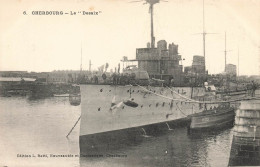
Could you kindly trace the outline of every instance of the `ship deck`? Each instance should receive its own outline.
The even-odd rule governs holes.
[[[224,108],[220,109],[216,108],[217,109],[205,110],[203,112],[192,114],[194,115],[190,115],[190,117],[202,117],[207,116],[220,115],[230,111],[234,110],[234,108]]]

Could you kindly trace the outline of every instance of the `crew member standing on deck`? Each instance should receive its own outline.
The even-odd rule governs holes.
[[[94,83],[97,84],[98,84],[98,79],[97,75],[94,75]]]
[[[259,86],[255,83],[253,82],[255,81],[252,81],[252,85],[251,96],[254,97],[255,97],[255,92],[258,87]]]
[[[113,73],[112,76],[113,81],[113,85],[116,85],[117,83],[117,78],[116,73]]]

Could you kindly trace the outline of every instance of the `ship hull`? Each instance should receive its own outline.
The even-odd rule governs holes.
[[[133,136],[140,135],[139,131],[144,129],[148,133],[158,128],[155,127],[161,127],[168,128],[167,124],[180,120],[186,119],[190,115],[195,113],[202,112],[204,108],[198,104],[189,103],[178,101],[184,97],[188,98],[195,97],[199,98],[206,94],[205,89],[200,87],[196,88],[186,87],[177,87],[173,88],[163,87],[153,87],[131,86],[121,86],[99,85],[80,85],[81,99],[81,112],[80,135],[80,146],[81,150],[92,142],[90,141],[97,138],[105,139],[107,135],[118,136]],[[212,104],[207,107],[213,107],[217,104]],[[171,100],[176,99],[178,100]]]
[[[225,127],[231,125],[233,125],[235,116],[235,113],[233,108],[228,108],[230,109],[222,110],[214,112],[214,110],[210,111],[206,111],[197,115],[191,117],[191,121],[190,130],[196,131],[197,130],[213,129],[217,129]],[[206,114],[203,114],[204,113]]]
[[[190,123],[190,118],[188,117],[184,117],[186,118],[183,118],[171,121],[158,123],[154,124],[137,127],[123,129],[105,132],[88,135],[83,135],[79,137],[80,151],[81,156],[83,157],[87,155],[96,155],[100,153],[106,153],[112,150],[118,150],[126,146],[131,146],[137,145],[143,141],[145,137],[150,137],[154,136],[161,135],[170,131],[174,130],[174,128],[181,127],[187,127]]]

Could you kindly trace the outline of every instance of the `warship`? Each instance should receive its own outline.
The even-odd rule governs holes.
[[[216,87],[207,82],[207,73],[205,63],[205,44],[204,47],[204,56],[194,56],[192,67],[193,73],[183,73],[182,58],[178,51],[178,45],[171,43],[167,46],[167,42],[164,40],[157,41],[157,48],[155,45],[155,39],[153,29],[153,8],[155,4],[160,2],[160,0],[144,0],[145,3],[149,4],[149,11],[151,18],[151,42],[147,44],[147,48],[136,48],[136,59],[124,61],[138,61],[138,67],[128,67],[123,70],[122,76],[126,76],[130,79],[122,84],[116,81],[116,76],[111,84],[80,84],[81,102],[81,114],[79,143],[80,145],[80,154],[86,154],[93,150],[98,150],[98,147],[104,147],[108,148],[111,142],[125,142],[120,138],[130,138],[137,141],[136,135],[147,136],[155,131],[170,130],[178,124],[188,121],[189,116],[199,113],[211,108],[218,107],[219,103],[223,102],[223,94],[216,93]],[[229,103],[236,108],[236,99]],[[203,29],[203,41],[205,42],[205,33]],[[106,143],[103,146],[99,143]],[[238,96],[245,96],[240,94]]]

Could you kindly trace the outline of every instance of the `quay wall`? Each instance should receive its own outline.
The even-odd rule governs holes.
[[[241,102],[241,106],[239,108],[236,112],[234,131],[231,149],[229,162],[229,166],[260,166],[260,101],[248,101],[246,102]]]

